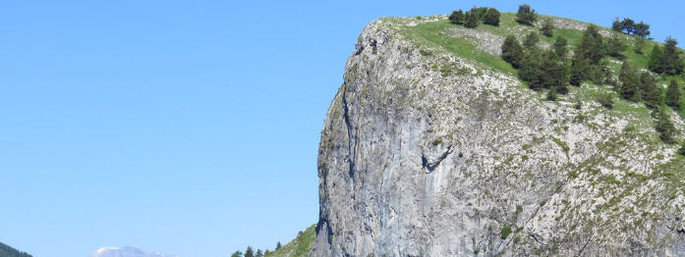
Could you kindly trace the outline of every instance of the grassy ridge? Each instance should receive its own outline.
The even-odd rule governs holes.
[[[436,21],[419,23],[415,26],[402,26],[399,32],[418,46],[425,46],[431,49],[447,52],[467,60],[475,61],[475,64],[485,69],[493,69],[508,74],[516,76],[517,72],[513,67],[499,56],[484,51],[478,48],[477,41],[454,35],[453,29],[460,25],[451,24],[446,18]],[[654,46],[663,44],[649,40],[645,40],[641,55],[635,52],[635,46],[639,37],[614,31],[607,27],[597,26],[602,30],[622,38],[628,47],[621,53],[633,66],[639,69],[648,69],[649,56]],[[540,27],[520,25],[516,22],[514,13],[502,13],[499,26],[480,24],[477,30],[503,37],[510,35],[516,35],[520,38],[532,31],[540,32]],[[540,35],[541,42],[552,45],[558,36],[564,36],[568,42],[569,50],[575,50],[582,40],[583,31],[572,29],[554,29],[554,36],[550,38]],[[673,79],[677,80],[681,85],[685,83],[685,76],[660,76],[658,84],[665,85]],[[619,73],[621,60],[611,57],[605,57],[609,62],[609,66],[617,77]],[[578,22],[570,19],[542,15],[538,15],[538,21],[549,19],[564,20],[570,22]],[[685,106],[685,91],[681,86],[681,106]],[[678,111],[681,117],[685,117],[685,107]],[[421,53],[431,53],[428,49]],[[396,17],[391,19],[397,21]]]

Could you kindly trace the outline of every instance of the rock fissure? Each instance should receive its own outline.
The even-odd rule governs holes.
[[[454,145],[448,145],[447,150],[434,160],[430,162],[424,153],[422,153],[421,159],[422,167],[427,171],[425,172],[429,174],[433,172],[453,151],[453,149]]]

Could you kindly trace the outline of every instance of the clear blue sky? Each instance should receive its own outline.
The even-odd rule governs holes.
[[[39,257],[86,257],[99,247],[132,245],[148,250],[158,250],[190,257],[222,257],[249,244],[262,249],[293,238],[297,232],[318,221],[318,184],[316,161],[319,136],[325,112],[342,79],[344,65],[363,26],[378,17],[432,15],[477,5],[494,6],[503,11],[514,11],[521,2],[513,1],[324,1],[111,1],[40,1],[4,0],[0,9],[0,205],[0,240]],[[652,24],[652,36],[661,42],[668,35],[685,41],[680,17],[685,5],[678,1],[594,1],[528,1],[538,12],[609,25],[615,16],[626,16]]]

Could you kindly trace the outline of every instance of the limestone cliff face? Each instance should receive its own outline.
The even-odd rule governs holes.
[[[544,94],[529,90],[515,78],[456,55],[417,44],[401,33],[401,28],[432,20],[382,19],[370,23],[359,37],[356,49],[347,62],[344,80],[328,111],[321,137],[318,168],[320,183],[320,218],[312,256],[481,256],[559,255],[604,256],[629,255],[685,256],[685,199],[682,184],[682,159],[676,155],[677,146],[660,143],[652,125],[653,120],[640,104],[626,104],[627,111],[606,109],[594,101],[581,101],[583,94],[605,89],[585,85],[554,102],[544,101]],[[682,121],[675,113],[671,118],[678,128],[682,128]]]

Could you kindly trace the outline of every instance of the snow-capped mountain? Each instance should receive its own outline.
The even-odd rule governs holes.
[[[147,253],[138,248],[132,247],[114,248],[116,247],[104,247],[99,249],[89,257],[178,257],[174,255],[166,255],[162,253],[158,252]]]

